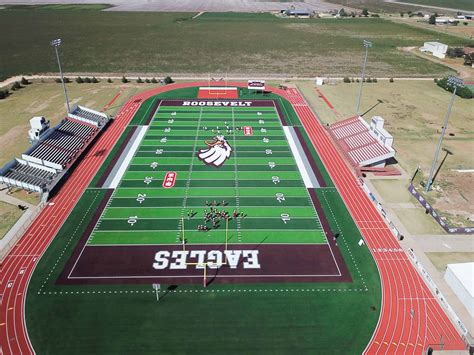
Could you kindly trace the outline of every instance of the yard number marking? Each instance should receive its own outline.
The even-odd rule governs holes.
[[[161,139],[160,142],[162,143],[166,143],[167,141],[167,137],[165,137]]]
[[[258,123],[260,124],[264,124],[264,120],[260,119]]]
[[[270,140],[266,137],[264,137],[263,140],[264,143],[269,143]]]
[[[272,150],[270,149],[266,149],[265,152],[266,155],[272,155]]]
[[[136,201],[138,201],[141,205],[145,200],[147,195],[145,194],[141,194],[139,193],[137,198]]]
[[[152,162],[150,165],[150,166],[152,169],[156,169],[158,167],[158,163],[156,162]]]
[[[288,221],[290,221],[290,217],[289,214],[286,213],[282,213],[281,216],[281,218],[285,225],[286,224],[287,224]]]
[[[278,202],[281,203],[283,201],[285,201],[285,198],[283,193],[276,193],[275,195]]]
[[[152,177],[150,177],[146,176],[144,180],[144,183],[148,185],[152,182]]]
[[[163,154],[163,149],[157,149],[155,153],[155,154],[159,155]]]
[[[165,133],[169,133],[171,130],[171,128],[169,127],[165,128],[164,131]]]
[[[168,122],[169,124],[173,124],[174,123],[174,119],[169,119]]]
[[[268,166],[272,169],[276,166],[276,163],[274,162],[268,162]]]
[[[276,184],[280,182],[280,178],[277,176],[272,176],[272,181],[275,185]]]

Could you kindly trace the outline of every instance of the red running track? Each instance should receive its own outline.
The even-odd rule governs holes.
[[[441,336],[443,336],[446,349],[465,349],[464,344],[449,320],[401,249],[375,208],[358,185],[357,181],[336,150],[330,138],[297,90],[281,90],[273,88],[273,91],[288,99],[293,105],[319,154],[347,205],[376,261],[381,276],[383,297],[381,315],[375,332],[365,352],[369,354],[381,353],[421,353],[428,345],[438,343]],[[112,124],[102,135],[82,160],[57,194],[44,209],[4,260],[2,264],[0,290],[2,297],[0,303],[0,354],[29,354],[34,352],[27,333],[25,321],[25,301],[28,284],[35,267],[44,252],[68,216],[95,174],[106,158],[106,154],[95,154],[101,150],[109,152],[143,101],[161,92],[192,86],[204,86],[206,82],[174,84],[147,91],[131,98],[123,107]],[[227,83],[231,85],[245,87],[247,83]],[[376,252],[379,248],[393,251],[387,252]]]
[[[340,156],[329,135],[298,91],[294,89],[287,90],[274,90],[292,103],[308,134],[351,214],[374,258],[379,270],[382,286],[382,303],[380,317],[375,331],[370,342],[365,350],[365,354],[421,354],[430,346],[438,350],[442,338],[444,345],[443,350],[462,350],[466,348],[459,334],[402,249],[373,204],[359,185],[356,178]]]

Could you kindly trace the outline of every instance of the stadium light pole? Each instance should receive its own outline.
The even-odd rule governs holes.
[[[62,41],[61,39],[55,39],[51,41],[50,40],[50,45],[55,49],[59,70],[64,92],[67,110],[67,113],[70,113],[70,109],[68,97],[64,79],[61,66],[58,50],[58,47],[61,45]]]
[[[457,88],[463,86],[463,80],[454,76],[449,76],[447,80],[447,85],[453,87],[453,92],[451,98],[445,118],[441,133],[435,153],[435,154],[430,171],[429,177],[426,184],[425,189],[425,193],[428,193],[433,183],[433,177],[436,165],[443,140],[447,127],[452,107],[456,93]]]
[[[361,98],[362,89],[365,77],[365,72],[368,54],[368,49],[372,47],[372,42],[371,42],[367,40],[363,40],[363,45],[365,48],[365,55],[362,72],[362,76],[357,103],[356,111],[356,115],[359,115],[360,104]]]

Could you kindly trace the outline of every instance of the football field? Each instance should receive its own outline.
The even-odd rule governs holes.
[[[198,88],[193,87],[165,92],[148,98],[133,114],[119,139],[115,140],[105,159],[37,266],[28,289],[26,321],[33,346],[38,353],[153,353],[159,351],[169,353],[223,353],[227,352],[254,353],[262,350],[288,353],[313,351],[319,353],[361,353],[368,342],[378,320],[380,300],[380,281],[374,261],[366,247],[360,245],[361,236],[291,104],[277,95],[261,95],[242,90],[238,99],[196,100]],[[96,151],[102,152],[104,146],[99,144]]]
[[[209,267],[215,280],[224,282],[296,280],[301,281],[346,281],[350,279],[342,258],[335,245],[329,243],[317,210],[321,206],[314,190],[320,185],[306,154],[308,148],[301,143],[294,127],[289,127],[278,103],[272,100],[226,101],[160,100],[155,106],[155,112],[145,124],[137,126],[122,156],[129,155],[130,159],[123,159],[103,186],[110,189],[110,198],[94,225],[75,262],[63,275],[63,281],[76,283],[82,280],[101,283],[113,280],[140,282],[158,281],[175,282],[199,282],[205,269]]]

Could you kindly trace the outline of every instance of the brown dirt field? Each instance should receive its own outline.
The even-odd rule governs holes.
[[[437,270],[444,273],[448,264],[457,263],[472,262],[474,259],[474,252],[428,252],[430,253],[425,253]]]

